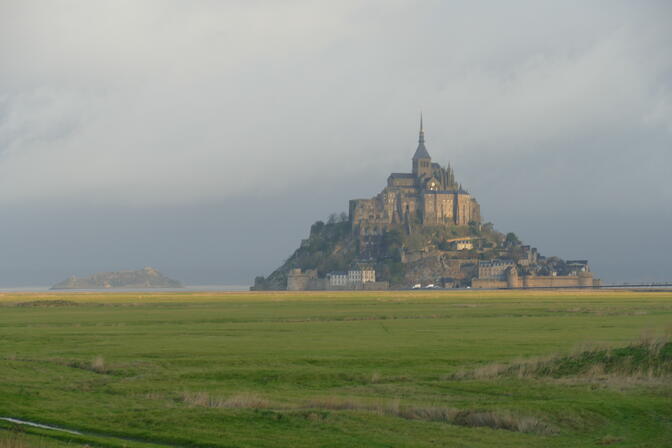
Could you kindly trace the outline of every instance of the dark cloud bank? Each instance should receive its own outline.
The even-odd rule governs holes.
[[[672,9],[667,2],[414,2],[400,1],[288,2],[45,2],[4,1],[0,10],[0,286],[51,284],[64,276],[152,265],[190,284],[247,284],[257,274],[268,273],[293,251],[313,221],[347,209],[347,199],[377,194],[390,171],[407,171],[415,145],[418,111],[424,109],[429,151],[436,161],[453,163],[460,181],[480,200],[485,218],[504,231],[513,231],[547,255],[591,259],[594,270],[608,281],[671,280],[672,164]]]

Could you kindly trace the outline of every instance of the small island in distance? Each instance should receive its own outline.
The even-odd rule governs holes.
[[[157,270],[150,267],[146,267],[142,269],[133,271],[129,270],[114,272],[109,272],[97,273],[85,278],[79,278],[74,275],[67,279],[52,286],[50,290],[79,289],[101,289],[124,288],[181,288],[184,286],[178,281],[166,277]]]

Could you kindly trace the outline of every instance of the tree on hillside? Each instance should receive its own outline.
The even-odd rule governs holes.
[[[319,234],[322,230],[324,228],[325,224],[322,220],[318,220],[311,226],[310,233],[311,236]]]
[[[507,232],[504,242],[504,247],[509,248],[521,245],[521,242],[514,232],[510,232],[508,234]]]

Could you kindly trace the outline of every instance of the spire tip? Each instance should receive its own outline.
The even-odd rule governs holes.
[[[420,115],[420,122],[419,141],[420,143],[424,143],[424,133],[423,118],[423,114],[421,110]]]

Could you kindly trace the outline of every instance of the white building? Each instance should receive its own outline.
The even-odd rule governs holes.
[[[327,284],[329,288],[340,289],[360,289],[364,283],[376,283],[376,277],[375,270],[369,269],[361,269],[363,270],[353,269],[346,272],[331,272],[327,274]]]
[[[332,272],[327,274],[327,278],[329,287],[343,288],[348,286],[348,273],[344,272]]]
[[[349,270],[348,273],[348,282],[353,285],[355,285],[363,283],[362,278],[362,271],[360,270]]]
[[[455,250],[459,251],[466,250],[470,250],[474,248],[473,241],[469,239],[465,239],[461,240],[453,241],[452,246],[453,246]]]
[[[362,270],[362,283],[365,283],[376,282],[376,275],[375,270],[369,269],[367,270]]]

